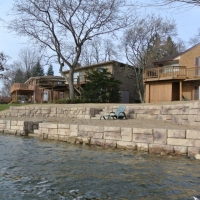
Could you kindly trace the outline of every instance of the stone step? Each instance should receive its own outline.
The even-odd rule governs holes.
[[[96,117],[91,117],[91,119],[99,120],[100,119],[100,115],[99,117],[94,116]]]
[[[104,114],[96,114],[95,117],[99,117],[99,119],[101,115],[102,115]]]

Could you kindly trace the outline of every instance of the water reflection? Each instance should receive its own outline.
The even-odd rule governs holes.
[[[100,147],[75,145],[62,142],[48,141],[39,141],[35,138],[28,138],[0,135],[0,172],[1,176],[0,181],[0,192],[2,200],[35,199],[53,199],[51,200],[65,199],[69,200],[74,199],[160,199],[194,199],[193,196],[199,198],[200,190],[200,161],[187,159],[182,157],[165,157],[129,151],[125,151],[109,149],[104,149]]]

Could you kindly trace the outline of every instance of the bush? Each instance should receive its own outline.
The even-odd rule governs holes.
[[[81,103],[85,103],[85,100],[77,99],[73,98],[75,99],[60,99],[53,102],[56,104],[74,104]]]
[[[86,71],[85,77],[87,81],[83,89],[83,93],[82,94],[83,98],[87,100],[87,102],[92,103],[119,103],[121,99],[119,91],[120,90],[119,87],[121,83],[120,81],[113,78],[111,73],[105,68],[101,68],[100,70],[96,70]]]

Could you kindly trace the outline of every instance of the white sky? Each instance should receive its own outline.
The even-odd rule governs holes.
[[[179,9],[177,10],[170,10],[158,8],[154,8],[150,7],[146,8],[146,12],[151,12],[155,14],[159,14],[159,15],[168,17],[169,18],[173,18],[177,24],[178,33],[178,37],[182,39],[184,41],[189,41],[189,38],[194,37],[197,33],[198,28],[200,28],[200,22],[199,24],[200,15],[200,7],[194,7],[190,9],[185,9],[184,11]],[[25,38],[21,38],[17,37],[12,33],[10,33],[3,27],[1,21],[0,23],[0,52],[3,51],[3,52],[11,57],[11,60],[8,62],[13,62],[13,61],[18,59],[18,54],[19,50],[27,45]],[[5,14],[10,10],[12,6],[13,0],[0,0],[0,18],[5,19],[3,20],[8,20],[10,17]],[[59,73],[55,70],[54,69],[55,75],[59,75]]]

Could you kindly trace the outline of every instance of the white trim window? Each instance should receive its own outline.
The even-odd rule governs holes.
[[[195,60],[195,67],[200,67],[200,56],[198,57],[196,57]]]
[[[195,76],[199,76],[200,74],[200,67],[199,69],[200,65],[200,56],[198,57],[196,57],[195,60],[195,69],[196,67],[195,72]]]

